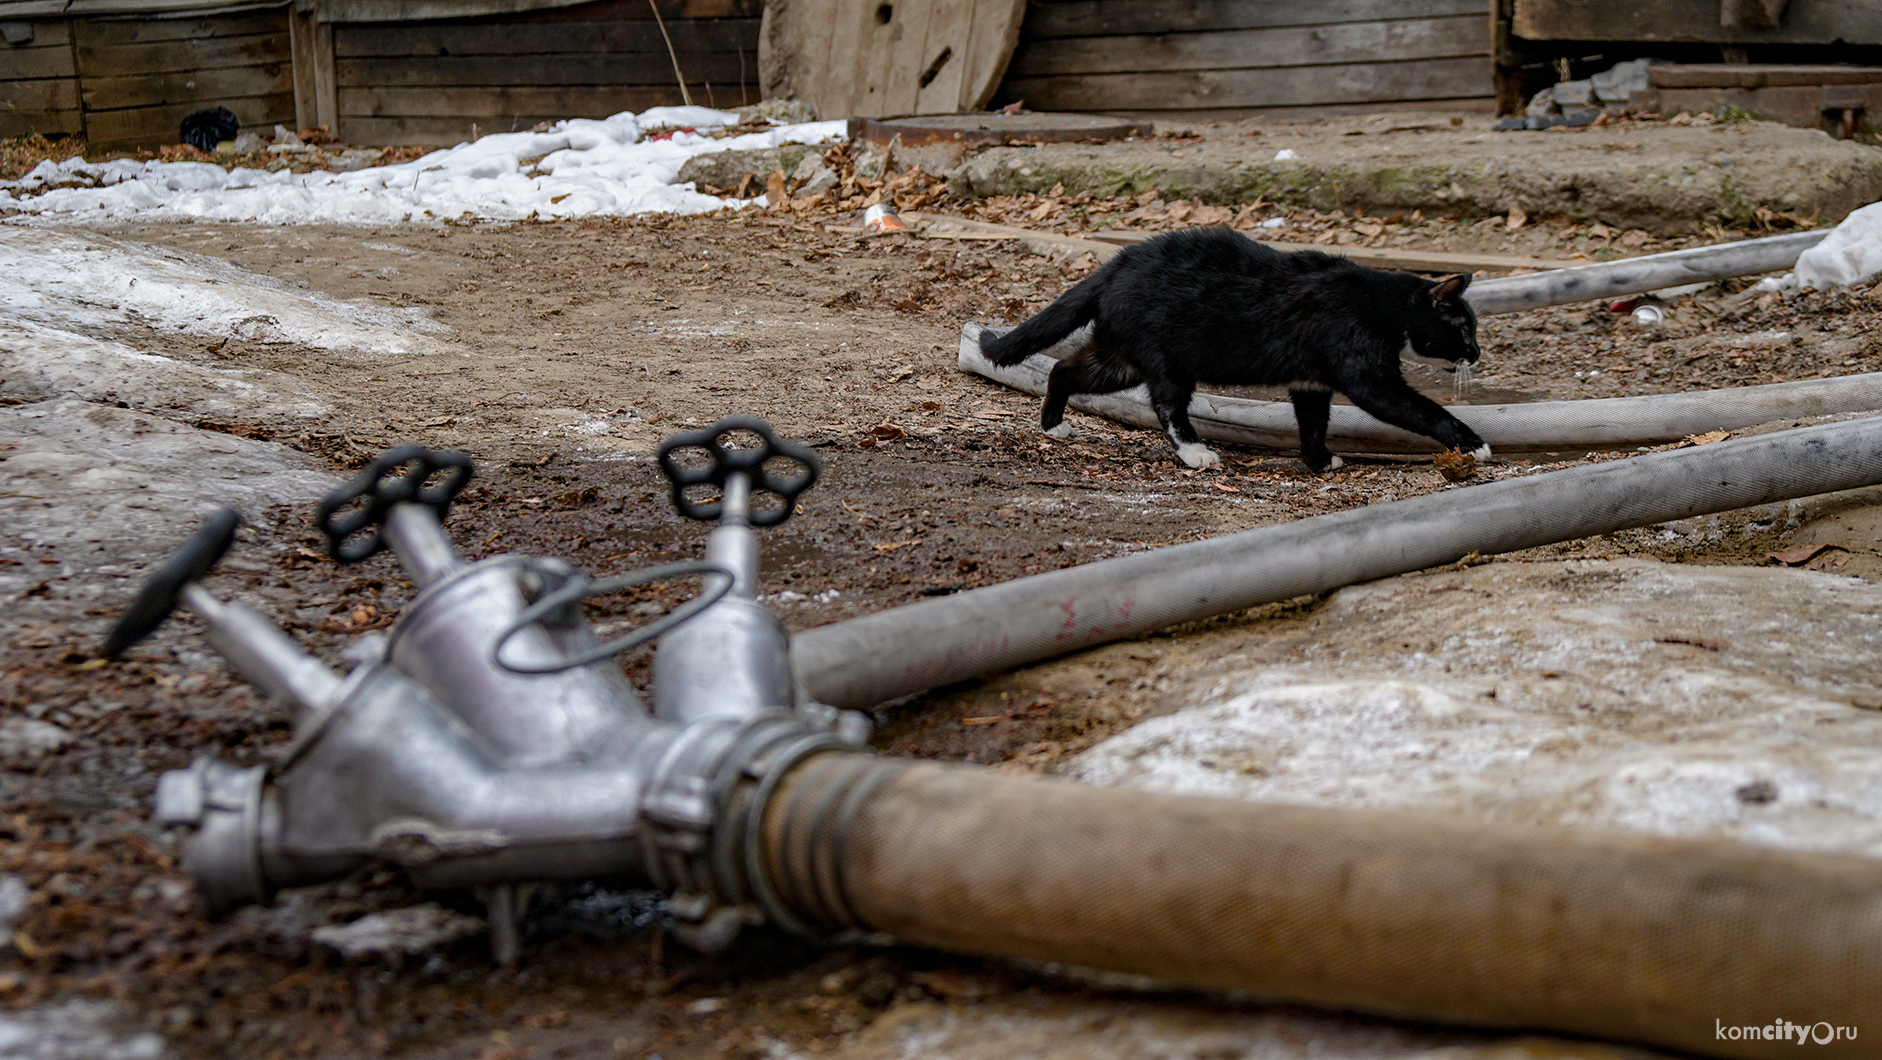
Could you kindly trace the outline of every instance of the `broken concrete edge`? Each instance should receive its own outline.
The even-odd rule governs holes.
[[[949,191],[965,199],[1054,191],[1118,199],[1155,190],[1163,199],[1230,205],[1264,201],[1283,208],[1358,211],[1370,214],[1416,211],[1469,218],[1499,215],[1518,205],[1532,216],[1559,216],[1582,222],[1599,221],[1665,235],[1696,233],[1711,223],[1750,228],[1758,223],[1760,210],[1808,214],[1833,223],[1859,207],[1882,198],[1882,152],[1852,157],[1833,177],[1764,194],[1741,184],[1728,169],[1706,164],[1675,171],[1617,177],[1613,170],[1553,170],[1538,172],[1492,162],[1432,162],[1384,165],[1299,160],[1205,164],[1105,156],[1102,148],[1040,149],[1001,147],[979,153],[949,174]]]

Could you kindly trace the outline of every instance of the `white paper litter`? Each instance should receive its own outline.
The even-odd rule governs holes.
[[[1882,273],[1882,203],[1874,203],[1852,212],[1821,242],[1806,250],[1800,255],[1792,272],[1763,280],[1751,289],[1751,293],[1778,292],[1800,289],[1825,289],[1868,281]]]
[[[695,154],[845,140],[845,121],[808,122],[717,140],[701,133],[737,123],[739,114],[700,107],[665,107],[595,119],[559,121],[546,131],[493,134],[404,163],[343,173],[295,173],[248,169],[227,170],[211,163],[120,160],[94,164],[79,158],[41,164],[17,181],[0,181],[0,206],[63,221],[188,218],[272,224],[331,223],[367,225],[408,221],[557,219],[656,212],[698,213],[763,201],[719,198],[677,182],[680,166]],[[646,130],[694,128],[650,141]]]

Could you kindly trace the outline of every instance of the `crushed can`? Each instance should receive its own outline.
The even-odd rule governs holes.
[[[866,232],[878,234],[895,231],[904,231],[909,229],[909,225],[900,218],[891,203],[879,203],[866,208],[863,227]]]

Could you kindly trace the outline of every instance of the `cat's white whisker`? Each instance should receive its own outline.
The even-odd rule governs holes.
[[[1469,361],[1459,358],[1455,363],[1454,400],[1462,401],[1468,396],[1471,379],[1472,367]]]

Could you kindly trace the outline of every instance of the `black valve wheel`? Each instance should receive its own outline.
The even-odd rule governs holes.
[[[181,546],[151,573],[137,595],[108,634],[100,650],[100,655],[108,659],[117,659],[132,646],[156,630],[175,609],[184,586],[207,575],[232,545],[241,520],[239,513],[233,508],[224,508],[215,513]]]
[[[316,523],[327,540],[329,555],[342,564],[362,561],[387,547],[379,531],[395,505],[415,502],[432,508],[441,522],[447,517],[450,505],[474,475],[471,459],[461,453],[434,451],[418,445],[406,445],[385,452],[348,483],[323,498],[316,510]]]
[[[670,482],[673,501],[683,516],[700,521],[716,521],[723,515],[723,494],[703,500],[695,496],[706,487],[717,487],[721,492],[732,474],[745,474],[752,494],[749,519],[753,526],[768,527],[782,523],[794,512],[798,497],[818,481],[821,464],[806,446],[780,438],[765,421],[749,416],[731,416],[701,430],[672,436],[662,443],[657,454],[661,468]],[[760,503],[768,495],[774,502]]]

